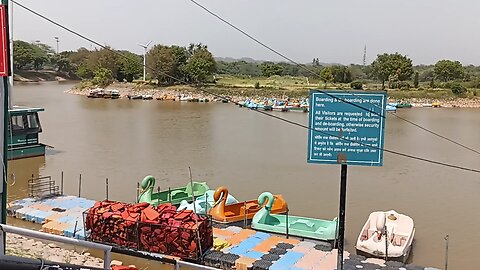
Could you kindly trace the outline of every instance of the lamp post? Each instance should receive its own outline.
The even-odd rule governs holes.
[[[54,38],[56,41],[56,52],[58,55],[59,51],[59,37],[54,37]]]
[[[143,58],[143,81],[147,80],[146,79],[146,55],[148,46],[150,45],[152,41],[149,41],[149,42],[144,45],[145,44],[139,44],[141,43],[136,44],[138,45],[144,49]]]

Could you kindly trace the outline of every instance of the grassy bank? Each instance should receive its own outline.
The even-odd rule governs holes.
[[[212,99],[216,96],[226,96],[231,97],[235,100],[239,100],[246,97],[255,98],[289,98],[298,99],[308,97],[310,89],[326,89],[330,90],[339,89],[351,89],[349,84],[339,84],[327,83],[326,88],[324,83],[317,80],[312,80],[305,77],[278,76],[268,77],[228,76],[217,76],[216,83],[206,84],[195,87],[187,85],[157,86],[156,81],[135,81],[132,83],[114,83],[106,88],[119,90],[122,97],[129,95],[142,95],[146,94],[153,95],[155,98],[165,96],[177,96],[183,94],[191,95],[195,97],[204,97]],[[450,107],[480,107],[480,89],[467,89],[466,93],[459,96],[454,94],[450,89],[434,88],[430,88],[426,85],[422,85],[418,88],[402,89],[387,89],[388,95],[390,101],[404,101],[414,103],[424,103],[439,102],[449,104]],[[97,87],[88,81],[84,81],[79,84],[77,88],[68,92],[72,93],[84,95],[88,94],[88,90]],[[364,85],[364,89],[368,91],[377,91],[381,90],[381,85],[377,83],[368,83]]]
[[[72,74],[62,73],[64,72],[59,72],[51,70],[18,70],[14,72],[14,81],[23,82],[32,82],[55,81],[78,81],[79,79],[78,77]]]

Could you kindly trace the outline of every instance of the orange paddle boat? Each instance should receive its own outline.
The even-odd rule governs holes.
[[[214,194],[214,198],[215,204],[209,213],[216,222],[223,223],[230,223],[237,222],[245,220],[250,220],[264,205],[259,205],[257,200],[253,200],[226,205],[226,199],[228,196],[228,189],[223,186],[218,188],[217,188]],[[274,202],[272,207],[271,212],[277,214],[285,213],[289,210],[287,204],[282,195],[274,195]],[[267,202],[263,203],[266,204]]]

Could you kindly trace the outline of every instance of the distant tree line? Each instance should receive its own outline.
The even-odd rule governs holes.
[[[288,76],[317,77],[327,85],[327,83],[352,83],[353,88],[361,88],[362,83],[381,83],[383,88],[387,87],[391,89],[401,89],[418,88],[421,83],[428,83],[429,87],[453,88],[462,85],[471,88],[480,88],[480,67],[474,66],[463,66],[459,61],[447,60],[440,60],[434,65],[423,65],[413,66],[411,59],[398,53],[388,54],[379,54],[373,63],[365,66],[361,65],[329,65],[321,64],[318,58],[313,58],[312,63],[301,66],[283,62],[278,63],[270,62],[265,62],[259,63],[242,61],[228,62],[219,61],[217,72],[220,74],[250,76],[259,76],[270,77],[275,75],[282,76]],[[463,88],[459,91],[453,92],[465,92]]]
[[[352,88],[360,89],[364,83],[381,83],[382,88],[403,89],[416,88],[427,85],[432,88],[451,88],[454,93],[463,93],[468,88],[480,88],[480,67],[474,66],[463,66],[459,61],[449,60],[440,60],[434,65],[421,65],[413,66],[411,59],[404,55],[398,53],[388,54],[381,54],[369,65],[330,65],[322,64],[318,58],[313,58],[312,62],[305,65],[298,65],[282,62],[216,61],[206,45],[200,44],[191,44],[185,47],[173,45],[169,46],[158,44],[152,47],[147,53],[147,79],[155,79],[161,85],[168,85],[176,83],[175,78],[187,83],[206,83],[215,82],[214,74],[238,75],[256,77],[286,76],[318,78],[325,84],[334,83],[351,84]],[[76,51],[65,51],[57,54],[52,47],[38,42],[32,43],[18,40],[14,42],[14,70],[32,70],[51,69],[75,75],[83,79],[91,80],[95,83],[102,84],[107,84],[113,81],[124,81],[131,82],[136,79],[141,79],[143,74],[143,56],[127,51],[115,50],[111,48],[89,50],[85,48],[81,48]]]
[[[18,40],[14,42],[14,70],[35,70],[50,69],[75,75],[82,79],[91,80],[96,84],[106,85],[114,81],[131,82],[136,79],[141,79],[143,75],[143,56],[128,51],[116,50],[110,47],[99,49],[89,50],[85,48],[80,48],[76,51],[64,51],[57,54],[50,46],[40,43],[30,43]],[[175,46],[167,46],[156,44],[147,53],[147,79],[156,79],[160,85],[167,85],[175,83],[174,77],[186,83],[199,83],[212,82],[216,67],[216,62],[206,45],[200,44],[191,44],[187,47]]]

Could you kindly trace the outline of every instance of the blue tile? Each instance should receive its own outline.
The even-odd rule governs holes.
[[[289,270],[289,265],[282,264],[277,262],[276,262],[271,266],[270,265],[269,270]]]
[[[278,264],[283,267],[287,267],[287,268],[296,264],[304,255],[304,253],[301,253],[292,251],[288,251],[285,255],[281,256],[281,258],[276,262],[272,265],[272,267]]]
[[[254,251],[249,251],[245,253],[244,252],[243,256],[255,259],[261,259],[261,257],[265,254],[260,252]]]
[[[34,216],[35,223],[37,223],[41,224],[45,222],[46,217],[50,216],[52,214],[49,212],[39,210],[36,214],[35,212],[35,218]]]
[[[230,253],[237,255],[242,255],[248,252],[248,249],[241,247],[237,246],[235,247],[234,247],[230,249]]]
[[[246,239],[239,244],[238,247],[244,248],[244,249],[248,250],[252,249],[264,241],[262,239],[258,238],[252,236]]]
[[[270,237],[271,237],[271,235],[267,233],[261,232],[255,232],[257,233],[253,235],[253,237],[258,238],[264,240]]]

